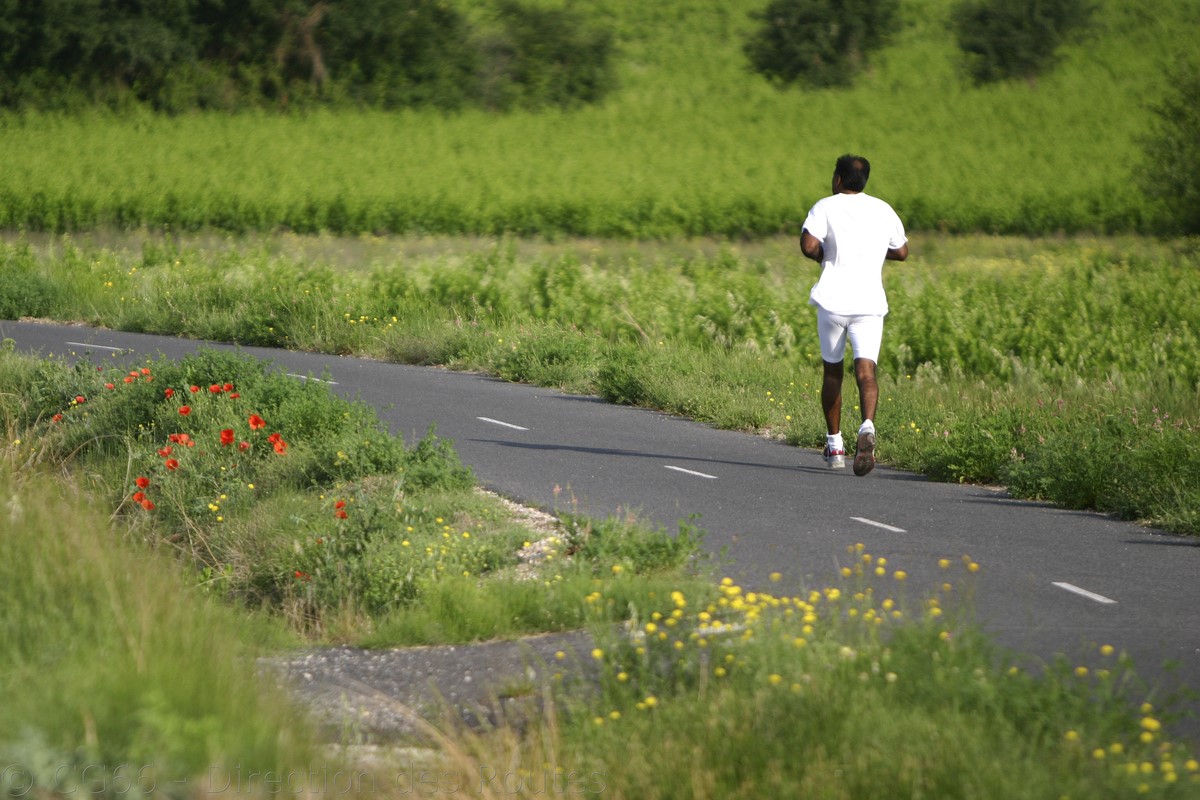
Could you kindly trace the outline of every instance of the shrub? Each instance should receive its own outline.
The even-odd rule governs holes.
[[[159,3],[134,4],[105,0],[73,0],[53,3],[1,0],[0,12],[0,106],[69,108],[97,101],[116,107],[138,102],[176,114],[196,107],[230,109],[268,104],[286,107],[321,102],[349,102],[381,108],[424,106],[455,108],[481,100],[492,108],[564,105],[598,100],[613,86],[612,34],[591,25],[572,8],[538,8],[510,0],[498,0],[495,33],[481,37],[450,0],[165,0]]]
[[[850,0],[844,3],[833,0],[773,0],[764,10],[751,15],[762,24],[745,43],[743,48],[754,70],[779,84],[803,83],[813,87],[847,86],[866,62],[869,54],[883,46],[898,23],[898,0]]]
[[[0,257],[0,267],[4,272],[4,280],[0,282],[0,319],[15,319],[25,316],[43,316],[51,310],[58,292],[55,286],[38,268],[28,247],[5,251]]]
[[[504,109],[515,107],[535,108],[550,105],[563,106],[600,101],[615,86],[615,72],[612,60],[614,41],[611,32],[593,25],[572,7],[550,8],[526,5],[515,0],[500,0],[498,7],[499,28],[482,37],[483,70],[480,81],[481,100],[486,107]]]
[[[1169,87],[1164,95],[1151,109],[1153,113],[1153,132],[1143,141],[1146,163],[1140,174],[1142,186],[1147,195],[1163,203],[1166,217],[1181,233],[1200,234],[1200,61],[1194,59],[1175,64],[1167,73]]]
[[[959,47],[965,56],[968,71],[977,82],[983,83],[1015,78],[1033,78],[1050,68],[1056,60],[1058,49],[1074,35],[1089,25],[1095,7],[1090,0],[964,0],[953,12],[951,26]]]
[[[325,26],[316,33],[316,44],[333,80],[351,97],[372,106],[390,108],[415,105],[431,105],[448,108],[459,107],[470,99],[478,59],[469,41],[469,31],[465,18],[449,4],[440,0],[341,0],[332,6]]]

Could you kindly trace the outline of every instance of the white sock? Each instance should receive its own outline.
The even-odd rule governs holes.
[[[872,420],[864,420],[858,432],[860,434],[875,433],[875,428]]]
[[[827,446],[830,448],[835,450],[840,449],[844,449],[842,435],[840,432],[836,434],[827,434]]]

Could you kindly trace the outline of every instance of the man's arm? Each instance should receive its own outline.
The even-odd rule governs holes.
[[[907,242],[898,248],[892,248],[888,249],[885,257],[887,260],[904,261],[907,259],[909,252]]]
[[[823,262],[823,243],[805,229],[802,231],[800,243],[802,252],[805,256],[819,263]]]

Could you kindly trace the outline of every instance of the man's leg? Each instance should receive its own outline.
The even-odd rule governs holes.
[[[830,314],[822,308],[818,308],[817,317],[823,367],[823,378],[821,394],[821,404],[827,427],[826,445],[823,452],[824,461],[831,468],[845,468],[845,448],[841,433],[841,413],[842,389],[847,331],[847,318]]]
[[[827,434],[832,435],[840,433],[841,397],[844,369],[844,362],[840,361],[836,363],[823,361],[824,371],[821,399],[822,407],[827,426]]]
[[[845,467],[845,448],[841,438],[840,427],[841,405],[841,393],[844,370],[844,362],[833,363],[823,360],[824,372],[821,396],[822,409],[826,420],[827,428],[826,446],[823,451],[823,457],[828,467],[836,469]]]
[[[878,389],[876,379],[876,365],[873,360],[865,358],[856,358],[854,362],[856,378],[858,386],[863,423],[858,432],[853,468],[855,475],[864,476],[872,470],[875,464],[875,434],[873,421],[878,401]]]
[[[860,406],[863,421],[873,421],[876,412],[878,397],[878,390],[876,378],[876,363],[872,360],[864,358],[855,358],[854,365],[860,400]]]

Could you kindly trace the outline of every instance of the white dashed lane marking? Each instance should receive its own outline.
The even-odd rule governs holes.
[[[307,381],[310,380],[333,386],[340,385],[334,381],[315,378],[309,376],[292,373],[286,373],[287,376]]]
[[[514,424],[486,417],[479,416],[477,419],[488,423],[516,430],[527,431],[529,428]]]
[[[1065,582],[1053,582],[1053,585],[1064,590],[1078,595],[1102,604],[1117,604],[1116,600],[1097,594]]]
[[[664,465],[665,468],[671,470],[707,479],[717,479],[717,476],[691,470],[676,466],[668,465]]]
[[[852,520],[871,526],[883,529],[891,532],[900,533],[907,533],[905,529],[894,526],[884,523],[861,517],[851,517]]]
[[[76,347],[88,349],[96,349],[120,352],[133,352],[131,349],[127,348],[107,346],[92,344],[67,341],[65,344]]]

